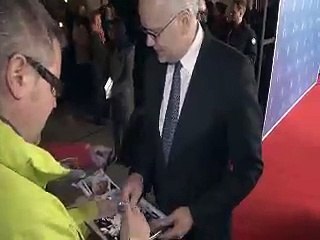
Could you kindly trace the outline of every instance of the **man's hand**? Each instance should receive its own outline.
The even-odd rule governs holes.
[[[143,190],[143,178],[140,174],[134,173],[131,175],[130,175],[127,181],[124,185],[122,189],[122,201],[130,203],[131,206],[136,206],[142,194]]]
[[[131,239],[144,240],[148,240],[150,235],[150,228],[148,223],[138,207],[131,208],[131,207],[132,206],[128,205],[126,210],[122,217],[121,230],[120,235],[120,239]]]
[[[160,236],[160,239],[182,239],[191,229],[193,225],[193,219],[190,211],[188,207],[181,207],[176,210],[169,216],[164,220],[166,221],[168,226],[172,225],[172,227]]]

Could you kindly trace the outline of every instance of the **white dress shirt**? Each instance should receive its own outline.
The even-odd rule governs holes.
[[[184,103],[185,98],[190,82],[196,61],[198,57],[204,36],[204,32],[200,24],[199,25],[198,30],[195,38],[191,46],[188,51],[180,61],[182,65],[181,74],[181,85],[180,96],[179,117]],[[168,64],[165,83],[162,102],[160,111],[159,120],[159,130],[161,137],[168,103],[170,95],[171,88],[174,71],[175,65],[173,64]]]

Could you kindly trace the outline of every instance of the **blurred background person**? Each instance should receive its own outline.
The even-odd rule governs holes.
[[[207,23],[207,14],[208,16],[207,6],[205,0],[198,0],[199,2],[198,1],[199,7],[198,5],[199,10],[198,13],[198,21],[201,23],[202,27],[205,27]]]
[[[98,125],[104,125],[105,123],[104,118],[106,115],[107,110],[106,105],[106,99],[104,87],[107,81],[109,74],[109,57],[107,49],[106,35],[102,23],[102,16],[99,10],[94,10],[90,15],[91,28],[90,43],[92,74],[92,94],[91,94],[93,102],[92,106],[93,110],[93,115],[94,123]]]
[[[223,39],[226,43],[235,48],[248,57],[252,64],[255,64],[257,57],[257,38],[255,33],[253,29],[247,23],[244,18],[247,8],[247,0],[234,0],[231,6],[229,14],[227,18],[228,24],[223,35]]]
[[[113,81],[111,104],[111,116],[113,125],[114,147],[116,156],[119,157],[123,136],[128,124],[130,116],[133,111],[134,107],[133,73],[135,48],[128,38],[124,22],[119,17],[109,24],[109,32],[110,42],[108,46],[110,57],[109,64],[110,62],[110,76]]]
[[[224,36],[223,31],[224,33],[226,26],[227,28],[226,11],[228,6],[224,3],[220,2],[213,3],[212,1],[208,1],[207,3],[208,9],[208,18],[207,22],[208,28],[214,37],[215,37],[220,40],[224,40]]]
[[[81,5],[78,10],[78,15],[76,15],[73,25],[72,32],[72,42],[74,57],[74,67],[72,73],[72,77],[68,81],[69,96],[72,103],[76,105],[83,104],[89,101],[90,97],[89,95],[90,91],[90,87],[92,80],[91,57],[90,47],[91,41],[91,32],[90,21],[87,14],[85,6]],[[73,111],[77,110],[75,106],[73,106]]]

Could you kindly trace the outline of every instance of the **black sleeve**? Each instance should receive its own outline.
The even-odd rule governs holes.
[[[129,128],[131,132],[130,140],[127,143],[128,149],[127,156],[130,163],[130,167],[129,174],[136,173],[142,175],[144,183],[144,188],[146,192],[149,191],[152,185],[152,173],[154,173],[154,156],[152,150],[154,149],[152,145],[152,141],[150,138],[150,133],[148,125],[148,121],[145,112],[145,108],[140,108],[135,110],[130,119]]]
[[[207,220],[213,219],[217,219],[226,212],[229,212],[241,202],[250,192],[255,186],[263,171],[263,165],[261,153],[262,129],[263,122],[262,115],[258,101],[253,66],[247,61],[243,59],[242,64],[234,67],[233,75],[230,80],[237,80],[229,84],[226,102],[230,106],[226,114],[227,132],[229,155],[231,167],[226,171],[220,184],[207,192],[196,202],[190,206],[190,209],[196,225],[206,225]]]
[[[140,107],[135,110],[131,118],[131,126],[135,133],[133,139],[131,140],[130,147],[132,151],[130,155],[130,159],[132,164],[130,170],[130,174],[135,172],[140,174],[143,176],[145,190],[148,191],[153,183],[153,177],[155,161],[155,154],[154,152],[156,148],[154,144],[153,137],[155,133],[153,133],[154,126],[152,126],[152,122],[149,116],[150,108],[145,101]],[[151,68],[149,66],[153,64],[149,58],[144,66],[144,75],[143,80],[145,84],[147,79],[152,79],[150,74],[154,74],[148,70]],[[147,94],[148,89],[151,92],[149,87],[145,87],[143,90],[143,99]]]
[[[257,38],[255,33],[252,29],[248,29],[248,37],[246,46],[244,52],[245,55],[248,56],[249,59],[251,63],[255,64],[257,57],[257,43],[258,45]]]

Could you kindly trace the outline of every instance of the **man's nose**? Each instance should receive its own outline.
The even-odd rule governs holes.
[[[147,35],[146,43],[148,47],[153,47],[155,44],[155,39],[149,35]]]

